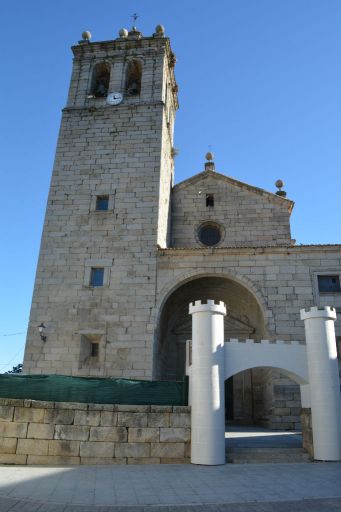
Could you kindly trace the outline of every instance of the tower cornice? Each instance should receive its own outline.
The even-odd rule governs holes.
[[[158,49],[166,48],[170,50],[170,40],[166,37],[162,38],[146,37],[142,37],[144,38],[131,40],[132,39],[124,39],[120,38],[113,40],[91,42],[78,44],[71,47],[71,49],[75,56],[83,56],[87,54],[92,54],[102,50],[110,51],[117,50],[124,50],[153,48]]]

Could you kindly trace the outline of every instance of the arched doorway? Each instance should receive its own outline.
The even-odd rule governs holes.
[[[300,412],[301,406],[300,385],[286,372],[278,368],[266,367],[256,367],[239,372],[225,381],[225,418],[230,424],[245,425],[253,425],[265,427],[275,430],[301,430]]]
[[[224,339],[236,338],[243,340],[250,338],[259,339],[266,337],[266,331],[264,315],[261,306],[253,293],[245,286],[231,278],[218,276],[192,277],[192,279],[180,285],[168,296],[163,305],[159,318],[154,364],[154,373],[155,379],[164,380],[182,380],[185,374],[186,340],[191,339],[191,333],[192,329],[191,318],[188,312],[188,304],[196,300],[201,300],[205,302],[209,299],[220,300],[225,303],[228,311],[224,321]],[[235,396],[235,405],[242,399],[245,403],[241,405],[241,410],[249,410],[247,392],[239,393],[242,381],[247,381],[250,372],[246,370],[245,375],[233,377],[228,384]],[[234,390],[233,390],[233,381],[235,381]],[[251,421],[248,415],[246,420]]]
[[[300,415],[301,411],[301,400],[300,385],[304,382],[301,377],[278,367],[263,366],[265,367],[254,367],[237,373],[225,380],[225,411],[226,427],[225,431],[227,462],[239,463],[250,462],[309,462],[309,456],[303,449],[302,428]]]

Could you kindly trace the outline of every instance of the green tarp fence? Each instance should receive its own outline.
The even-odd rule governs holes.
[[[183,382],[169,381],[151,381],[109,378],[98,378],[76,377],[56,375],[0,375],[0,398],[30,399],[37,400],[63,402],[74,402],[108,404],[155,405],[187,405],[188,388],[186,377]]]

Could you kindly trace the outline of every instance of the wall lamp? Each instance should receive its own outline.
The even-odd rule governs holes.
[[[45,331],[46,327],[43,322],[38,326],[39,333],[40,335],[40,339],[44,342],[46,342],[47,338],[46,334],[45,336]]]

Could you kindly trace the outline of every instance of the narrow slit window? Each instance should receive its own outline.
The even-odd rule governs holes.
[[[91,357],[95,357],[97,358],[99,354],[99,344],[97,343],[91,342],[90,347],[90,353]]]
[[[98,287],[103,286],[104,278],[104,268],[91,268],[90,281],[90,286],[94,287]]]
[[[107,195],[96,196],[96,211],[107,211],[109,207],[109,196]]]
[[[214,195],[212,194],[206,194],[206,207],[214,207]]]
[[[340,293],[341,291],[340,283],[340,279],[339,275],[319,275],[317,276],[318,280],[318,286],[319,292],[326,293]]]

